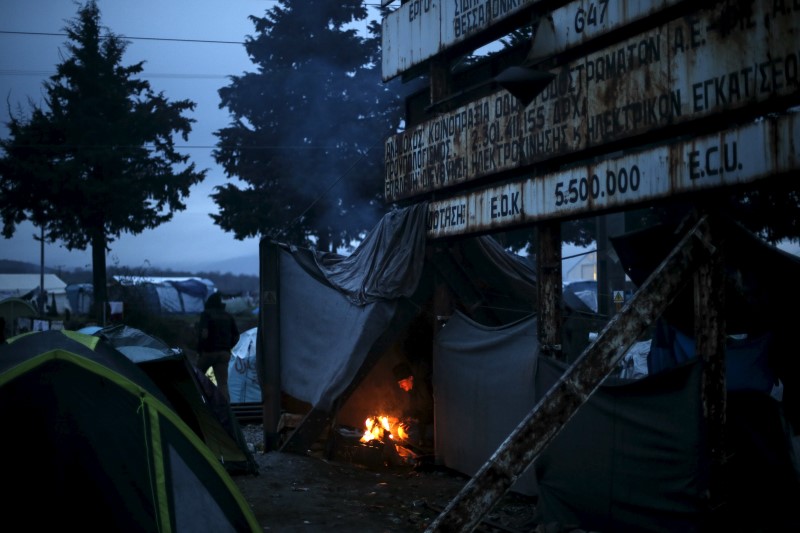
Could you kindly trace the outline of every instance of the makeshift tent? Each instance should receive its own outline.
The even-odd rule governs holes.
[[[257,328],[252,328],[241,333],[239,340],[231,351],[232,355],[229,367],[228,385],[231,403],[258,403],[262,401],[260,384],[258,379],[256,353],[256,340]]]
[[[537,497],[540,523],[578,524],[584,529],[600,531],[701,531],[707,518],[710,462],[703,421],[700,388],[700,365],[695,360],[643,379],[626,380],[609,377],[528,470],[516,481],[511,490]],[[436,399],[436,456],[441,464],[473,476],[504,440],[566,370],[566,366],[538,354],[535,317],[502,328],[487,328],[458,313],[442,328],[435,339],[434,380]],[[723,522],[760,526],[770,524],[769,530],[786,530],[799,524],[792,501],[800,501],[800,472],[779,401],[732,381],[729,385],[729,400],[727,433],[733,456],[724,477],[731,504],[718,512]],[[747,499],[758,500],[760,512],[755,516]]]
[[[348,261],[291,247],[277,247],[279,294],[277,308],[282,391],[308,403],[319,413],[348,409],[348,402],[375,357],[389,357],[396,344],[385,340],[403,336],[410,319],[397,320],[404,305],[421,310],[432,292],[427,284],[434,273],[454,296],[456,310],[437,333],[433,363],[437,462],[471,475],[491,456],[493,446],[500,443],[545,393],[564,369],[538,353],[535,322],[536,282],[532,266],[505,252],[491,236],[471,237],[422,247],[417,239],[424,231],[424,206],[399,211],[383,221]],[[539,495],[543,520],[607,531],[689,531],[702,529],[708,516],[709,463],[696,367],[691,362],[663,374],[621,383],[610,378],[584,405],[528,471],[517,480],[514,490]],[[768,487],[769,515],[758,517],[775,526],[796,526],[786,495],[798,499],[798,474],[782,405],[765,395],[751,401],[730,390],[728,433],[737,456],[723,475],[736,477],[728,486],[737,496],[764,488],[755,472],[769,472],[780,478],[780,488]],[[731,505],[719,511],[728,522],[740,519],[744,505]],[[262,282],[269,275],[262,263]],[[337,423],[347,423],[344,416],[336,416]],[[308,415],[306,425],[318,418]]]
[[[93,334],[106,340],[145,372],[169,399],[176,411],[203,441],[231,474],[258,474],[258,467],[247,445],[238,422],[229,404],[214,384],[191,363],[185,353],[178,349],[171,348],[161,340],[138,329],[123,325],[117,325],[98,330]]]
[[[495,239],[485,236],[454,244],[454,248],[435,251],[431,260],[427,262],[424,226],[425,206],[421,204],[388,214],[350,256],[316,252],[295,247],[279,246],[281,383],[286,393],[321,409],[329,409],[349,385],[376,344],[387,346],[403,336],[412,319],[433,295],[432,281],[437,271],[449,283],[464,311],[490,325],[509,323],[524,317],[534,311],[536,299],[535,273],[531,263],[505,251]],[[492,292],[483,292],[489,286]]]
[[[0,416],[6,429],[0,448],[5,461],[3,507],[13,513],[16,527],[40,531],[75,529],[83,531],[161,532],[180,531],[215,532],[261,531],[257,521],[231,477],[214,456],[171,407],[169,401],[142,370],[100,338],[67,331],[48,331],[21,335],[0,346]]]
[[[728,379],[741,384],[743,379],[758,376],[773,383],[760,385],[760,389],[768,393],[780,381],[783,407],[796,435],[800,435],[800,358],[795,357],[796,315],[788,310],[787,303],[800,300],[800,283],[792,282],[800,276],[800,258],[769,245],[734,221],[719,217],[717,227],[718,236],[724,243],[724,316],[726,332],[730,336],[727,351],[738,354],[731,362],[735,371],[728,370]],[[675,299],[655,326],[653,344],[648,360],[650,372],[656,372],[694,357],[694,309],[692,287],[690,283]],[[612,243],[627,274],[636,285],[641,285],[674,245],[679,233],[674,224],[664,224],[614,237]]]

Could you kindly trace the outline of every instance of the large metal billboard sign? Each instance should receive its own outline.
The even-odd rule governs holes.
[[[493,25],[515,14],[532,5],[539,0],[409,0],[382,20],[382,78],[386,81],[417,65],[452,46],[489,29]]]
[[[776,118],[767,119],[742,127],[591,164],[581,165],[566,171],[528,178],[441,201],[428,203],[427,235],[434,238],[493,230],[552,218],[585,215],[598,210],[618,208],[680,194],[726,186],[744,184],[779,174],[785,179],[798,179],[786,173],[800,171],[800,112]]]
[[[552,158],[573,154],[614,141],[633,138],[668,126],[743,108],[778,97],[800,95],[800,48],[795,37],[800,33],[800,10],[785,9],[770,2],[746,2],[721,5],[675,20],[560,67],[553,82],[526,107],[503,90],[388,138],[385,144],[385,198],[389,202],[412,197],[507,171],[520,170]],[[731,5],[753,5],[750,12],[729,12]]]

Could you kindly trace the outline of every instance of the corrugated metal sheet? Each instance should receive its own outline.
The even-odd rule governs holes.
[[[599,209],[619,208],[679,194],[747,183],[777,175],[792,179],[787,173],[800,171],[800,113],[796,112],[782,117],[764,120],[747,126],[668,145],[543,176],[526,178],[500,186],[488,188],[446,200],[431,202],[428,209],[427,235],[434,238],[493,230],[540,220],[588,214]]]
[[[625,139],[635,149],[638,135],[654,132],[668,126],[741,109],[779,97],[797,97],[800,101],[800,48],[797,44],[800,25],[800,11],[772,12],[772,3],[754,2],[752,12],[731,12],[729,3],[683,17],[583,57],[554,71],[556,79],[526,107],[503,89],[387,139],[385,146],[385,199],[392,202],[513,170],[524,171],[536,163]]]

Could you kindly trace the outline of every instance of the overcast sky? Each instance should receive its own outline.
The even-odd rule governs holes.
[[[211,152],[217,139],[212,133],[229,123],[228,111],[219,109],[218,88],[228,85],[227,76],[241,74],[254,68],[240,43],[255,31],[247,15],[263,16],[276,2],[268,0],[98,0],[102,25],[131,41],[122,63],[126,65],[145,60],[143,76],[156,92],[163,91],[170,101],[189,99],[198,104],[191,116],[197,120],[188,142],[176,138],[180,153],[188,154],[199,169],[208,168],[205,181],[191,190],[186,210],[175,214],[174,221],[135,236],[125,235],[111,245],[107,264],[141,268],[147,265],[196,270],[210,269],[257,274],[258,238],[238,241],[212,223],[208,213],[218,211],[209,196],[214,186],[227,182],[222,169],[214,163]],[[8,108],[29,110],[28,99],[42,104],[42,82],[55,72],[55,66],[61,62],[66,38],[63,30],[68,20],[75,17],[78,7],[69,0],[0,0],[0,92],[3,104],[0,109],[0,136],[7,137]],[[0,239],[0,259],[11,259],[40,264],[40,245],[32,237],[39,232],[31,224],[19,225],[14,239]],[[91,263],[91,252],[69,252],[55,243],[45,245],[45,264],[54,268],[88,267]]]

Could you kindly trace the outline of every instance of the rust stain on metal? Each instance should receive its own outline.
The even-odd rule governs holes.
[[[668,142],[666,127],[770,102],[773,98],[797,95],[797,80],[793,70],[798,52],[792,41],[800,25],[800,9],[780,14],[767,3],[752,3],[752,12],[740,10],[725,16],[723,7],[711,7],[677,19],[553,69],[556,78],[526,106],[520,103],[504,89],[443,114],[387,141],[385,200],[394,201],[505,173],[527,170],[530,166],[569,154],[578,157],[583,150],[625,140],[625,151],[641,147],[640,134],[651,134],[648,143],[660,136]],[[728,15],[738,22],[726,21]]]
[[[621,208],[675,195],[750,183],[800,169],[800,136],[796,134],[800,125],[800,112],[792,112],[743,126],[685,140],[674,144],[662,145],[604,160],[600,159],[584,165],[576,164],[567,170],[526,177],[497,186],[485,187],[469,193],[448,199],[430,202],[426,229],[429,239],[464,234],[589,213],[596,209]]]

